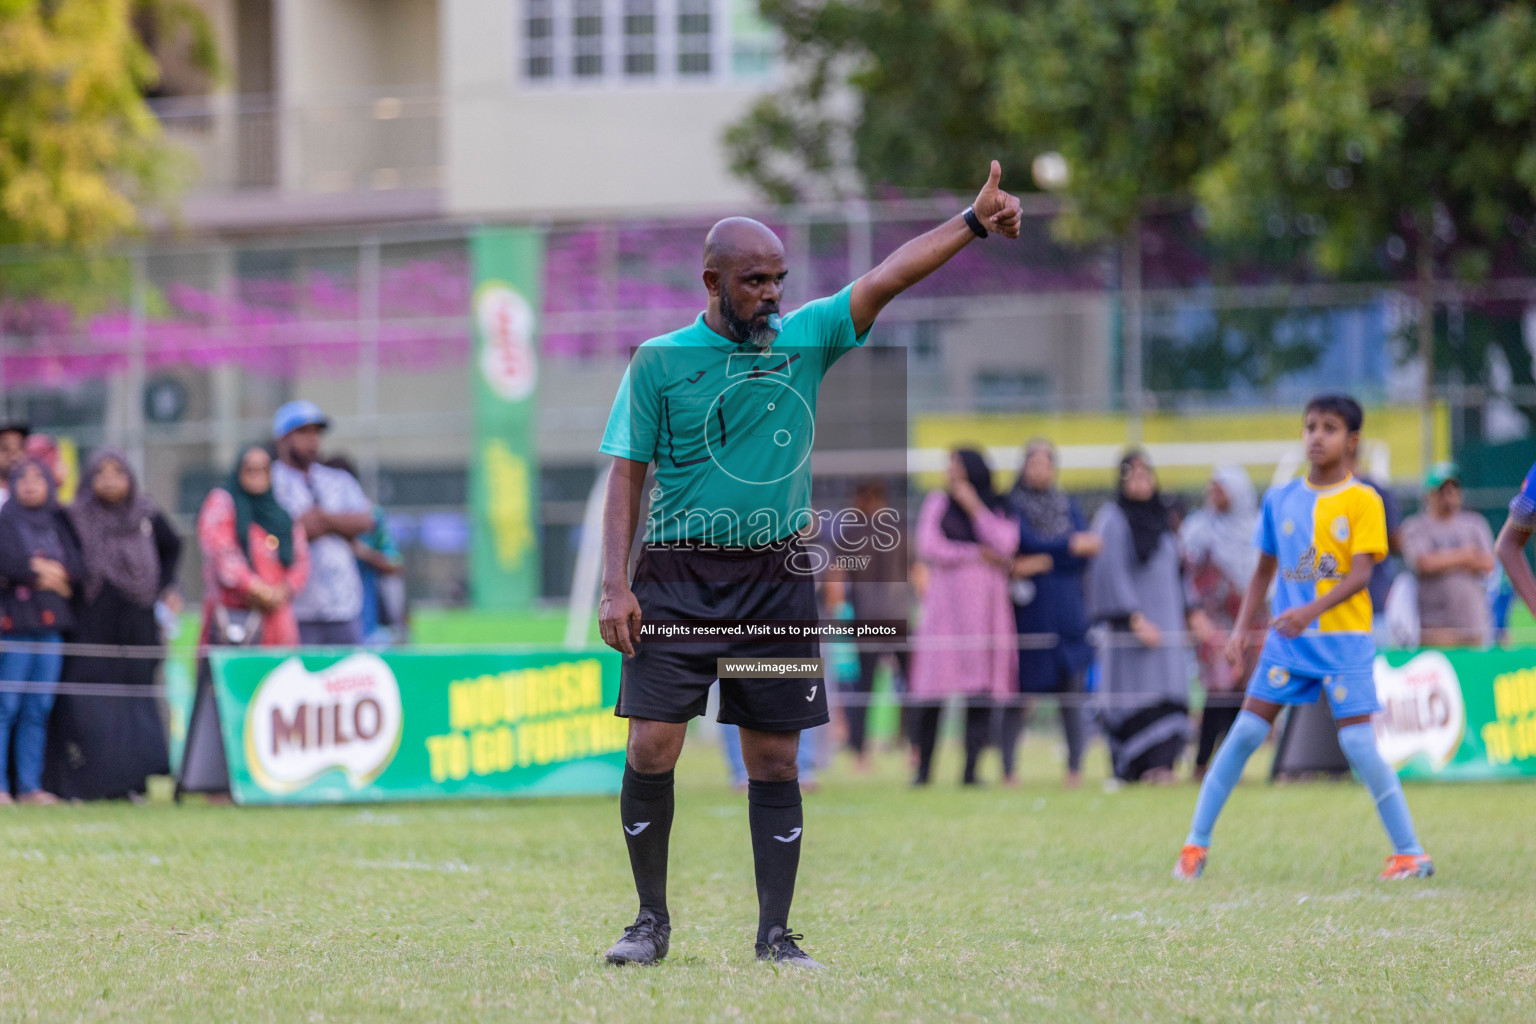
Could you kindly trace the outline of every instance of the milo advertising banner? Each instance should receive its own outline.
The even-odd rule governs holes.
[[[1379,749],[1403,779],[1479,780],[1536,776],[1536,649],[1492,650],[1451,650],[1384,653],[1376,659],[1375,677],[1382,710],[1374,720]]]
[[[518,608],[526,606],[540,593],[541,576],[538,549],[538,467],[535,431],[535,398],[539,377],[538,338],[544,243],[543,233],[533,228],[491,228],[479,230],[470,242],[474,275],[473,316],[475,346],[471,369],[475,425],[470,480],[471,516],[470,584],[475,605],[482,608]]]
[[[612,714],[618,691],[619,657],[616,652],[458,654],[371,652],[302,655],[232,649],[211,654],[212,681],[230,793],[241,804],[309,803],[529,795],[617,794],[623,772],[626,723]]]

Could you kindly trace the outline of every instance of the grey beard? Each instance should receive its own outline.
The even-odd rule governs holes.
[[[727,327],[738,341],[751,344],[760,351],[768,351],[779,333],[769,326],[756,327],[751,320],[740,317],[728,296],[722,288],[720,295],[720,313]]]

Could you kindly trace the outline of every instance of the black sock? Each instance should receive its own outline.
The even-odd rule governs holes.
[[[625,832],[630,860],[641,909],[652,911],[665,921],[669,920],[666,898],[669,841],[674,809],[674,771],[651,774],[637,772],[626,762],[620,797],[621,822]]]
[[[749,818],[760,913],[757,940],[766,943],[769,930],[774,926],[786,929],[798,870],[803,822],[801,795],[798,780],[767,782],[751,780],[748,788]]]

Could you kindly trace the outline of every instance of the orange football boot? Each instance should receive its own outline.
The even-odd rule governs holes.
[[[1394,855],[1388,858],[1385,868],[1379,876],[1379,880],[1398,880],[1432,876],[1435,872],[1433,861],[1426,853],[1418,855]]]
[[[1172,873],[1173,877],[1180,880],[1193,880],[1201,877],[1207,859],[1208,847],[1191,844],[1186,844],[1182,849],[1177,863]]]

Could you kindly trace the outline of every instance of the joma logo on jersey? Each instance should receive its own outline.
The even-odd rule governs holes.
[[[1293,567],[1284,568],[1281,572],[1282,577],[1289,582],[1315,582],[1321,580],[1337,580],[1342,578],[1339,570],[1337,557],[1330,553],[1319,556],[1316,547],[1312,546],[1303,553]]]

